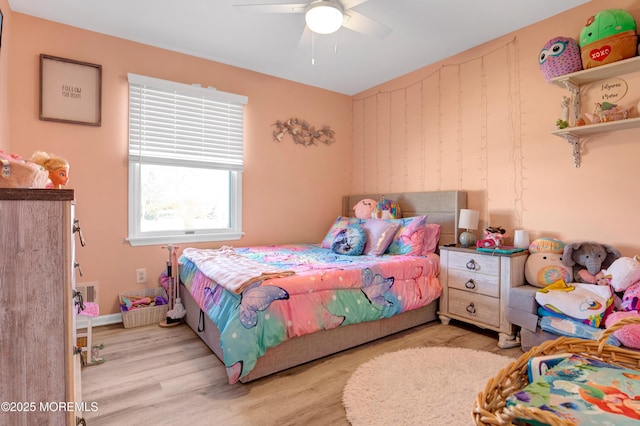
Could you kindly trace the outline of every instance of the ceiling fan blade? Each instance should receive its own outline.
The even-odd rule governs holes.
[[[256,4],[234,5],[234,8],[241,12],[250,13],[304,13],[309,3],[292,3],[290,4]]]
[[[342,26],[351,30],[362,33],[366,35],[374,36],[380,39],[384,39],[392,30],[384,25],[373,20],[363,15],[352,10],[347,10],[345,13]]]
[[[359,5],[369,0],[341,0],[340,2],[344,10],[346,10]]]
[[[305,25],[304,31],[302,32],[298,45],[299,48],[306,48],[310,46],[312,41],[312,31]]]

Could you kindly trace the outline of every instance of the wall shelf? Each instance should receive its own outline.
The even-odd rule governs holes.
[[[574,118],[576,122],[580,115],[580,86],[586,84],[597,81],[620,76],[626,74],[640,71],[640,57],[635,57],[624,60],[593,68],[572,73],[557,77],[551,79],[551,83],[571,91],[573,96],[573,102]],[[573,146],[574,167],[580,167],[580,137],[606,132],[636,128],[640,128],[640,118],[630,118],[624,120],[573,127],[551,131],[552,134],[563,138]]]
[[[597,67],[572,73],[550,79],[552,83],[567,89],[566,83],[577,85],[577,86],[609,78],[617,77],[624,74],[640,71],[640,56],[635,57]]]

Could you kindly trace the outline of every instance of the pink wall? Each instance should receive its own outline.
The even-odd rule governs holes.
[[[0,9],[3,15],[3,20],[0,53],[0,151],[6,152],[10,152],[9,148],[10,130],[10,114],[8,90],[9,86],[9,62],[7,59],[10,55],[12,43],[12,12],[9,7],[8,0],[0,0]]]
[[[76,190],[77,212],[88,245],[76,250],[84,275],[78,283],[98,281],[101,314],[118,313],[117,297],[119,292],[157,285],[156,277],[161,273],[168,252],[159,246],[131,247],[125,240],[127,229],[128,72],[187,83],[196,83],[247,96],[245,170],[243,177],[243,226],[245,235],[241,240],[199,245],[212,248],[227,244],[238,246],[284,242],[319,242],[341,208],[341,196],[348,191],[349,154],[351,147],[351,99],[347,96],[213,62],[14,13],[10,22],[13,42],[10,58],[5,57],[4,42],[1,70],[8,67],[10,80],[9,91],[11,124],[8,151],[28,158],[36,149],[53,152],[67,159],[71,164],[69,188]],[[38,120],[39,82],[39,57],[41,53],[102,65],[102,127],[97,127],[42,121]],[[273,142],[271,123],[297,116],[317,126],[329,125],[336,135],[335,144],[307,147],[295,144],[288,138],[281,143]],[[149,281],[145,286],[134,283],[136,268],[147,268]],[[6,114],[2,114],[0,120],[7,120]]]
[[[629,257],[640,253],[639,227],[635,221],[640,202],[637,197],[637,166],[640,155],[640,129],[636,129],[600,134],[582,141],[582,165],[578,169],[573,166],[572,146],[563,139],[550,134],[561,115],[560,100],[570,92],[546,82],[538,67],[538,54],[548,40],[561,35],[577,39],[588,18],[602,9],[617,8],[628,10],[640,23],[640,3],[636,0],[594,0],[586,5],[572,10],[353,96],[354,159],[350,192],[383,192],[460,189],[468,191],[470,207],[481,211],[481,228],[487,225],[502,226],[513,233],[513,229],[528,229],[533,239],[540,236],[560,238],[565,241],[589,240],[612,244]],[[640,116],[636,106],[640,100],[640,72],[624,75],[630,89],[620,104],[634,106],[632,116]],[[588,112],[592,112],[593,100],[588,97],[583,104]]]
[[[340,196],[345,193],[461,189],[469,192],[471,207],[482,210],[481,223],[530,230],[533,236],[549,236],[569,240],[593,240],[613,244],[627,256],[640,253],[634,218],[640,204],[635,198],[640,129],[598,135],[585,141],[581,168],[574,168],[570,144],[549,133],[560,114],[560,98],[568,92],[545,82],[538,68],[537,55],[547,40],[559,35],[577,37],[587,18],[600,10],[613,7],[629,10],[640,22],[640,7],[636,0],[594,0],[586,5],[366,91],[353,98],[220,64],[9,12],[6,0],[0,0],[5,19],[0,67],[0,149],[26,156],[37,150],[51,151],[67,158],[71,164],[70,188],[76,189],[77,211],[89,245],[77,251],[85,275],[79,282],[100,282],[101,314],[117,313],[117,293],[143,287],[135,283],[135,268],[147,267],[152,287],[167,254],[158,246],[132,248],[125,241],[127,226],[127,72],[190,83],[197,83],[248,96],[243,208],[244,239],[224,243],[238,246],[264,243],[319,241],[340,208]],[[102,128],[38,121],[38,76],[40,52],[103,65]],[[305,148],[288,141],[280,144],[271,141],[272,122],[292,117],[303,118],[316,125],[329,125],[336,131],[337,141],[334,145]],[[636,105],[640,97],[640,76],[626,76],[630,89],[624,101]],[[200,246],[219,247],[223,243]]]

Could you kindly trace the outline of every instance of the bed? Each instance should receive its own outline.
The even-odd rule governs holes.
[[[215,250],[185,249],[181,257],[180,296],[186,311],[185,321],[226,366],[229,382],[247,382],[435,320],[441,288],[438,280],[439,260],[437,253],[423,253],[419,255],[341,256],[324,246],[325,240],[319,244],[296,244],[256,247],[225,247]],[[439,245],[456,243],[458,211],[466,206],[466,193],[461,191],[433,191],[384,194],[398,204],[403,214],[403,223],[417,223],[416,219],[426,215],[426,222],[439,226]],[[353,206],[363,199],[379,199],[382,194],[361,194],[343,197],[342,220],[353,220]],[[225,283],[231,263],[241,265],[253,279]],[[259,274],[248,272],[259,266]],[[303,288],[303,281],[312,285]]]

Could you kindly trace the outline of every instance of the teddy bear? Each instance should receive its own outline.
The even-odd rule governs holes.
[[[617,259],[621,257],[621,253],[616,249],[610,245],[593,242],[573,242],[564,246],[563,255],[563,263],[567,266],[572,268],[572,278],[573,282],[582,283],[597,284],[598,279],[597,274],[606,269]]]

